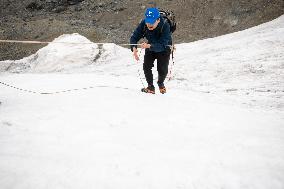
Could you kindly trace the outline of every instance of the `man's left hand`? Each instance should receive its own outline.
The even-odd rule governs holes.
[[[148,44],[144,42],[141,44],[141,48],[146,49],[151,47],[151,44]]]

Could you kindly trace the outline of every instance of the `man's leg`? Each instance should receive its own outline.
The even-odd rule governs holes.
[[[168,51],[162,51],[164,52],[157,53],[157,64],[158,78],[158,82],[157,82],[159,86],[160,87],[164,87],[164,81],[168,73],[168,67],[170,58],[170,54],[171,52],[167,50]]]
[[[154,66],[155,56],[154,52],[148,51],[145,52],[143,68],[147,83],[148,83],[148,86],[153,86],[153,78],[152,69]]]

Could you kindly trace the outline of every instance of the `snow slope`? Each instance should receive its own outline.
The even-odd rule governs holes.
[[[96,45],[78,34],[66,35],[61,36],[35,54],[21,60],[0,62],[0,82],[36,92],[30,93],[0,85],[0,178],[0,188],[37,188],[117,188],[126,189],[139,188],[216,189],[222,188],[263,189],[284,189],[284,105],[283,101],[284,87],[283,83],[284,53],[284,16],[273,21],[241,32],[187,44],[178,44],[173,69],[173,80],[166,82],[169,93],[152,95],[139,93],[142,84],[138,76],[142,74],[142,62],[134,62],[129,50],[112,44]],[[54,95],[40,95],[39,92],[50,92]],[[62,44],[67,41],[81,44]]]

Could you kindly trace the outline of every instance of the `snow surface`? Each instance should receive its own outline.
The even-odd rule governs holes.
[[[164,95],[159,94],[151,95],[138,92],[142,86],[139,76],[143,79],[142,62],[135,62],[129,50],[113,44],[96,45],[79,34],[62,35],[53,42],[34,54],[21,60],[0,61],[0,82],[37,92],[35,94],[0,85],[0,172],[0,188],[32,189],[57,188],[152,189],[218,189],[222,188],[235,189],[284,189],[284,40],[284,15],[277,19],[265,24],[243,31],[227,35],[186,44],[177,44],[174,66],[170,65],[174,78],[167,82],[168,93]],[[41,91],[53,93],[53,95],[40,95]],[[68,44],[61,42],[73,42]]]

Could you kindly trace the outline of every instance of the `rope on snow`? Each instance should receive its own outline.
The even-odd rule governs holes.
[[[130,89],[126,87],[115,86],[111,86],[101,85],[87,87],[81,88],[70,89],[66,90],[51,92],[41,92],[29,90],[17,87],[14,86],[0,81],[0,85],[1,84],[7,87],[8,87],[21,91],[34,94],[47,95],[53,95],[62,93],[66,93],[75,91],[79,91],[92,89],[97,88],[114,88],[128,90]]]

